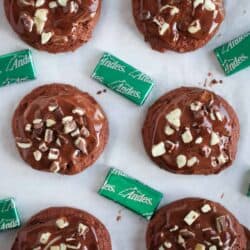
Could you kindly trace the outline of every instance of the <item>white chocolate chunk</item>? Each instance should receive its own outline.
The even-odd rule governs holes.
[[[52,1],[50,2],[49,3],[49,7],[50,9],[54,9],[54,8],[58,7],[58,5],[56,1]]]
[[[56,220],[56,225],[59,229],[63,229],[69,226],[69,222],[65,219],[67,218],[60,218]]]
[[[50,250],[60,250],[60,246],[52,246],[51,245]]]
[[[50,171],[54,173],[58,173],[60,170],[60,163],[57,161],[53,161],[50,167]]]
[[[81,116],[85,115],[86,111],[83,109],[79,107],[78,107],[72,110],[73,115],[74,114],[78,114],[77,115]]]
[[[189,128],[187,128],[185,132],[181,135],[182,139],[185,144],[188,143],[190,143],[193,139],[193,137]]]
[[[73,116],[65,116],[64,118],[63,116],[62,123],[64,124],[68,122],[69,122],[73,121]]]
[[[202,213],[207,213],[211,211],[212,209],[210,205],[208,204],[206,204],[202,206],[201,209]]]
[[[159,21],[156,17],[155,19],[154,17],[153,22],[157,24],[159,28],[159,33],[162,37],[164,35],[167,30],[168,30],[170,25],[164,21],[164,18],[163,21]]]
[[[68,244],[66,245],[67,249],[80,249],[81,247],[81,243],[80,242],[76,245],[70,245]]]
[[[46,121],[46,125],[47,127],[51,127],[55,125],[56,123],[56,121],[52,119],[47,119]]]
[[[61,6],[66,7],[68,2],[68,0],[57,0],[58,4]]]
[[[195,141],[195,144],[201,144],[203,142],[203,138],[202,137],[198,137]]]
[[[217,250],[217,246],[213,245],[209,247],[209,250]]]
[[[169,249],[169,248],[173,247],[172,246],[171,242],[167,241],[165,241],[164,244],[165,247]]]
[[[41,234],[39,242],[42,244],[47,244],[48,241],[51,235],[51,233],[49,232],[45,232],[47,233],[43,233]]]
[[[31,147],[32,146],[32,142],[23,143],[21,142],[17,142],[17,146],[22,149],[27,149]]]
[[[160,250],[165,250],[164,246],[161,246],[157,249]]]
[[[32,125],[28,123],[28,124],[25,125],[25,131],[27,132],[31,132],[32,128]]]
[[[34,124],[38,124],[42,123],[42,119],[34,119],[32,123]]]
[[[194,157],[190,158],[187,162],[187,166],[190,167],[194,166],[198,161],[198,158],[197,157]]]
[[[228,160],[228,156],[222,153],[217,157],[217,159],[218,161],[220,165],[221,165],[225,164]]]
[[[216,111],[215,114],[217,119],[222,122],[223,120],[223,118],[220,112],[218,111]]]
[[[52,38],[53,34],[52,32],[42,32],[41,37],[41,43],[42,45],[47,44],[50,40]]]
[[[88,231],[89,230],[88,226],[85,225],[81,223],[79,223],[78,228],[78,234],[81,236],[85,235]]]
[[[194,101],[196,102],[191,103],[190,108],[192,111],[199,111],[201,109],[202,105],[202,103],[198,101]]]
[[[205,0],[204,6],[206,10],[210,11],[214,11],[216,8],[216,7],[212,0]]]
[[[27,6],[34,6],[34,0],[20,0],[21,3]]]
[[[57,104],[53,104],[53,105],[48,106],[48,110],[51,112],[55,111],[58,107],[58,105]]]
[[[198,20],[193,21],[190,25],[188,29],[188,32],[192,34],[194,34],[201,30],[201,27],[200,20],[196,19]]]
[[[211,120],[214,121],[216,120],[215,116],[213,112],[211,112],[210,115]]]
[[[61,243],[60,246],[60,250],[67,250],[67,246],[63,243]]]
[[[166,118],[168,122],[176,127],[180,127],[181,123],[180,121],[181,113],[182,113],[180,109],[178,108],[177,108],[166,115]]]
[[[54,148],[50,148],[49,154],[48,155],[48,159],[51,160],[57,160],[59,156],[60,152],[59,149]]]
[[[35,6],[37,7],[41,7],[43,4],[44,6],[45,0],[36,0],[36,2]]]
[[[40,34],[43,32],[45,24],[47,20],[48,10],[46,9],[37,9],[34,16],[34,24],[36,25],[37,33]]]
[[[179,228],[176,224],[174,227],[169,229],[170,232],[174,232],[178,230]]]
[[[213,132],[212,131],[211,136],[210,145],[212,146],[216,145],[220,142],[220,138],[217,133]]]
[[[185,216],[184,221],[190,226],[197,220],[200,215],[200,214],[192,210]]]
[[[33,152],[34,159],[37,161],[40,161],[42,157],[42,153],[38,150],[37,150]]]
[[[185,155],[178,155],[176,159],[176,161],[178,168],[182,168],[186,165],[187,159]]]
[[[179,13],[179,8],[176,7],[176,6],[165,4],[167,5],[162,6],[160,10],[160,12],[164,11],[164,10],[169,8],[170,10],[170,15],[173,16]]]
[[[73,1],[71,1],[70,4],[70,13],[77,13],[77,12],[79,8],[79,6],[77,2]]]
[[[193,7],[194,9],[198,7],[200,5],[204,3],[204,0],[195,0],[193,3]]]
[[[152,146],[152,156],[154,157],[158,157],[164,155],[166,152],[165,146],[164,142],[161,142],[157,144]]]
[[[165,134],[169,136],[170,135],[174,134],[175,131],[169,126],[167,125],[165,128],[164,133],[165,131]]]
[[[202,244],[198,243],[197,245],[196,243],[195,250],[205,250],[206,248],[206,246]]]
[[[216,29],[219,24],[215,22],[213,22],[210,28],[209,33],[210,34]]]

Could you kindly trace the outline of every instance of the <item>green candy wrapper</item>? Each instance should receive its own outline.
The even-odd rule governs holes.
[[[36,74],[35,72],[34,65],[31,52],[30,50],[22,50],[24,51],[20,51],[0,56],[0,87],[15,83],[18,83],[34,79],[36,78]]]
[[[21,224],[19,214],[18,212],[13,198],[10,198],[6,199],[0,200],[0,231],[3,231],[20,227]]]
[[[250,182],[248,188],[247,196],[250,197]]]
[[[237,38],[215,49],[214,51],[218,60],[224,71],[226,75],[231,75],[250,66],[250,32],[247,32],[249,33],[244,34]]]
[[[111,167],[103,185],[99,190],[99,194],[124,206],[142,216],[149,220],[152,216],[157,208],[163,196],[160,192],[130,177],[121,171]]]
[[[154,84],[153,80],[148,76],[114,56],[108,53],[104,53],[104,54],[97,65],[91,77],[97,80],[104,85],[138,105],[142,105],[145,101],[152,89]]]

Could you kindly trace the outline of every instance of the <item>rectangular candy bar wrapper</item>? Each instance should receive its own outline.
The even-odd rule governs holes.
[[[124,206],[149,220],[153,215],[155,211],[159,205],[163,197],[163,194],[156,190],[130,177],[123,172],[115,168],[111,168],[107,176],[103,185],[100,189],[99,192],[100,195],[105,197]]]
[[[250,66],[250,32],[244,34],[233,40],[215,49],[214,51],[217,58],[226,75],[231,75]]]
[[[250,197],[250,182],[248,188],[247,196]]]
[[[92,78],[96,79],[102,84],[109,88],[138,105],[142,105],[150,93],[153,87],[154,83],[152,79],[148,76],[140,71],[114,56],[110,54],[105,52],[96,67],[92,75]]]
[[[20,227],[21,225],[20,217],[13,198],[6,198],[8,199],[4,199],[0,200],[0,231],[3,231],[12,229]]]
[[[32,56],[31,50],[27,49],[28,50],[24,50],[0,56],[0,87],[15,83],[20,83],[25,81],[32,80],[36,78],[36,74],[33,61]]]

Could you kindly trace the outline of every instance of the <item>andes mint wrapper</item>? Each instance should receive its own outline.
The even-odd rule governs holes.
[[[240,71],[250,66],[250,32],[247,32],[249,33],[244,34],[237,38],[215,49],[214,51],[218,60],[226,75],[231,75]]]
[[[250,197],[250,182],[248,186],[247,196]]]
[[[36,78],[36,74],[32,57],[32,52],[28,49],[0,56],[0,87],[3,86],[15,83],[18,83],[30,80],[32,80]]]
[[[117,169],[111,167],[103,185],[99,190],[99,194],[124,206],[142,216],[149,220],[153,215],[163,197],[163,194],[156,190],[130,177],[121,171]]]
[[[0,201],[0,231],[3,231],[13,229],[19,227],[20,227],[21,223],[19,214],[15,204],[15,202],[13,198],[9,198],[1,200]]]
[[[91,77],[95,79],[101,83],[114,91],[138,105],[142,105],[145,101],[152,89],[154,84],[153,80],[148,76],[140,71],[114,56],[108,53],[104,53],[104,54],[97,65]]]

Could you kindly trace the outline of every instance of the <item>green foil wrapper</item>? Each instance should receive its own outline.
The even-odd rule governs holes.
[[[224,71],[226,75],[231,75],[240,71],[250,66],[250,32],[244,34],[233,40],[215,49],[214,51],[218,60]]]
[[[15,83],[18,83],[34,79],[36,78],[36,74],[32,57],[31,51],[28,49],[0,56],[0,87]]]
[[[0,200],[0,231],[3,231],[13,229],[15,228],[20,227],[21,223],[19,214],[17,209],[13,198],[8,198],[6,199]]]
[[[96,79],[102,84],[109,88],[138,105],[142,105],[145,101],[152,89],[154,84],[153,80],[148,76],[140,71],[114,56],[108,53],[104,53],[102,57],[96,67],[92,75],[92,78]]]
[[[248,188],[247,196],[250,197],[250,182]]]
[[[163,196],[163,194],[156,190],[130,177],[121,171],[111,167],[103,185],[99,190],[99,194],[103,196],[124,206],[142,216],[149,220],[152,216],[157,208]]]

